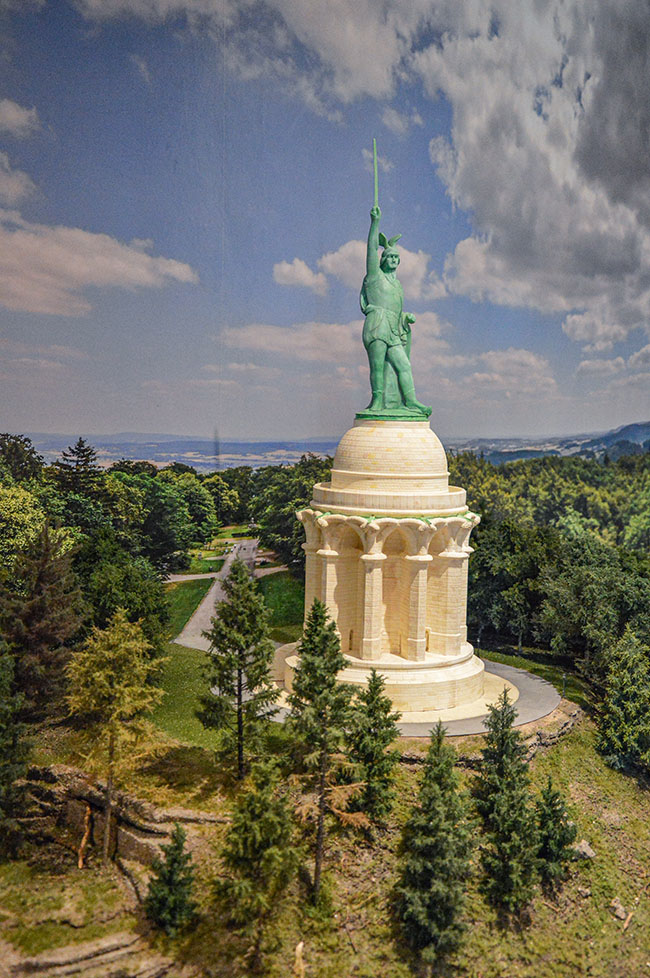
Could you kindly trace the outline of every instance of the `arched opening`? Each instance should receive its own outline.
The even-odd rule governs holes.
[[[341,639],[341,648],[344,653],[359,654],[362,628],[362,605],[361,594],[363,569],[360,557],[363,550],[361,540],[357,532],[348,526],[343,526],[336,538],[335,547],[339,555],[337,561],[336,585],[334,591],[334,598],[337,609],[337,624]]]
[[[406,541],[402,532],[397,528],[388,535],[384,542],[383,551],[386,557],[382,567],[383,576],[382,581],[383,626],[382,631],[382,653],[401,654],[406,645],[408,633],[408,587],[403,558],[408,551]]]

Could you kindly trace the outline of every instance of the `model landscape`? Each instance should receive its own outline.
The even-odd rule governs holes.
[[[397,978],[607,978],[650,974],[650,557],[650,424],[650,375],[647,192],[647,4],[416,4],[191,2],[187,0],[42,0],[4,4],[0,21],[0,267],[2,420],[0,438],[0,973],[9,977],[182,978],[393,976]]]

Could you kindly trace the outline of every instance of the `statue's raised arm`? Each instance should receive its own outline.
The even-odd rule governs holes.
[[[366,263],[366,275],[373,275],[379,273],[380,269],[380,264],[378,251],[379,247],[379,227],[381,215],[380,207],[376,203],[370,211],[371,222],[368,237]]]

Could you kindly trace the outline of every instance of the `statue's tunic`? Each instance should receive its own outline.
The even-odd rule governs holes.
[[[403,304],[403,289],[397,277],[391,278],[381,271],[372,275],[365,275],[360,296],[361,309],[366,318],[363,331],[363,343],[366,348],[375,340],[380,340],[391,347],[405,344],[409,330],[408,325],[404,323],[402,310]]]

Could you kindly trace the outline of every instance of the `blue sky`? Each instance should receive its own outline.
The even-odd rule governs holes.
[[[647,143],[650,16],[643,0],[577,2],[409,0],[379,4],[366,0],[23,0],[0,0],[0,428],[13,431],[79,432],[154,431],[253,439],[337,436],[369,400],[358,298],[372,189],[367,150],[378,139],[383,229],[403,235],[400,275],[415,323],[412,357],[419,399],[433,406],[432,424],[442,437],[551,434],[603,429],[650,417],[650,155]]]

